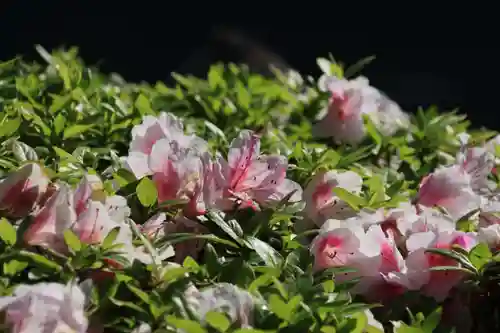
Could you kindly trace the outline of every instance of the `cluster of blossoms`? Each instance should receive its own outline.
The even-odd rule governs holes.
[[[458,270],[447,271],[433,270],[433,267],[460,265],[453,259],[429,251],[429,249],[451,249],[455,245],[469,251],[480,242],[488,244],[495,251],[500,246],[500,219],[494,214],[500,211],[498,195],[486,178],[492,170],[494,163],[492,155],[484,148],[467,148],[463,147],[455,164],[440,168],[422,179],[417,195],[412,202],[401,203],[397,209],[364,210],[357,212],[337,197],[332,190],[336,187],[341,187],[355,193],[360,193],[362,185],[362,177],[351,171],[340,172],[332,171],[317,174],[304,190],[304,198],[307,204],[305,212],[308,220],[320,227],[320,232],[311,245],[311,251],[315,257],[315,268],[320,269],[345,266],[354,268],[356,272],[340,274],[335,279],[342,281],[360,277],[360,282],[354,287],[353,292],[361,294],[371,301],[386,301],[409,290],[419,290],[425,295],[442,302],[454,287],[466,276]],[[467,232],[457,231],[456,224],[461,218],[476,211],[477,232]]]
[[[201,246],[190,241],[176,245],[175,254],[171,247],[162,250],[156,258],[143,246],[134,246],[134,228],[150,239],[177,232],[202,233],[205,227],[194,219],[209,209],[227,210],[250,207],[257,209],[264,206],[273,205],[289,195],[292,202],[301,200],[302,190],[298,184],[286,178],[287,160],[284,156],[260,154],[260,138],[251,131],[244,131],[231,143],[227,160],[220,153],[213,158],[208,152],[207,143],[194,135],[185,135],[181,121],[171,114],[163,113],[157,118],[147,116],[142,123],[133,129],[129,155],[124,160],[124,164],[138,179],[151,175],[157,190],[159,203],[171,200],[179,200],[185,202],[183,214],[168,222],[165,212],[157,214],[141,225],[136,225],[130,218],[130,209],[125,198],[117,195],[107,196],[101,180],[97,175],[86,174],[75,189],[63,182],[51,182],[41,166],[35,163],[26,164],[0,182],[0,208],[4,215],[20,222],[29,215],[31,221],[23,235],[23,242],[27,247],[38,246],[64,254],[69,252],[65,239],[65,230],[71,230],[83,244],[100,245],[112,229],[117,229],[116,248],[126,258],[147,264],[157,259],[161,261],[174,256],[174,260],[180,262],[188,255],[195,257]],[[66,287],[59,284],[51,284],[47,286],[20,286],[13,297],[4,298],[3,306],[7,307],[8,319],[14,332],[28,332],[35,325],[45,328],[58,323],[67,325],[78,332],[84,332],[87,324],[81,317],[83,297],[77,286]],[[219,297],[210,290],[191,292],[189,297],[198,313],[205,313],[214,306],[213,302],[227,301],[227,295],[234,295],[228,306],[232,309],[244,298],[245,309],[249,308],[252,298],[243,291],[214,285],[223,291]],[[37,312],[36,316],[23,318],[30,307],[43,306],[44,302],[52,302],[62,310],[51,310],[52,316]],[[75,300],[75,307],[63,309],[62,304],[69,297]],[[247,323],[248,319],[241,318],[240,314],[249,312],[238,309],[235,319]],[[121,268],[124,263],[108,260],[110,265]]]
[[[13,295],[0,298],[0,310],[5,310],[5,322],[11,329],[12,333],[57,332],[93,333],[103,332],[103,328],[98,324],[91,325],[85,314],[85,309],[88,303],[90,288],[93,283],[86,280],[79,285],[71,282],[66,285],[58,283],[40,283],[33,285],[20,285],[14,290]],[[200,291],[192,286],[186,290],[185,294],[188,307],[203,320],[206,314],[211,311],[220,311],[226,313],[232,321],[244,327],[249,325],[255,301],[253,296],[235,286],[225,283],[219,283]],[[148,333],[152,331],[148,323],[143,323],[134,329],[133,333]]]
[[[135,245],[136,231],[151,240],[177,232],[204,233],[206,228],[196,218],[213,209],[225,212],[245,208],[259,209],[274,206],[285,198],[290,202],[305,201],[304,220],[309,228],[317,227],[321,230],[310,246],[318,270],[334,267],[353,267],[355,271],[334,276],[339,282],[360,278],[352,291],[374,301],[385,301],[409,290],[417,290],[442,302],[465,276],[461,271],[434,271],[433,267],[459,265],[453,259],[426,251],[430,249],[451,249],[454,245],[469,250],[482,241],[494,249],[500,248],[500,193],[487,181],[495,163],[491,154],[496,139],[484,147],[467,148],[465,141],[455,164],[440,168],[422,179],[417,196],[410,202],[402,203],[398,208],[357,211],[334,194],[333,188],[339,187],[358,195],[362,190],[363,178],[355,172],[334,170],[317,173],[303,191],[300,185],[286,177],[288,159],[281,155],[261,155],[259,134],[244,129],[231,143],[226,157],[219,153],[211,154],[207,142],[193,134],[186,134],[183,124],[175,115],[163,112],[156,117],[146,115],[141,123],[133,128],[128,156],[123,157],[123,165],[139,179],[150,176],[157,190],[158,205],[171,201],[184,203],[181,213],[168,220],[166,213],[158,213],[139,226],[130,219],[131,211],[124,197],[117,195],[108,196],[99,177],[87,173],[75,189],[61,181],[51,182],[41,166],[35,163],[26,164],[0,182],[0,211],[18,226],[23,221],[30,220],[22,239],[26,247],[40,246],[65,255],[69,252],[65,239],[65,230],[71,230],[84,244],[99,245],[113,229],[118,231],[114,242],[122,246],[114,248],[131,261],[137,260],[145,264],[168,260],[182,262],[186,256],[196,257],[202,246],[198,241],[190,241],[159,249],[153,254],[148,247]],[[339,142],[357,144],[364,138],[366,130],[363,116],[367,116],[384,135],[390,135],[398,129],[408,127],[408,117],[397,105],[368,84],[364,77],[351,80],[327,78],[321,83],[331,95],[325,115],[313,129],[317,136],[332,137]],[[58,332],[64,330],[91,332],[84,311],[87,297],[84,284],[85,283],[19,285],[12,296],[0,297],[0,309],[4,309],[12,332]],[[229,284],[216,284],[199,292],[194,286],[185,292],[188,303],[202,321],[206,313],[215,309],[226,312],[233,321],[243,326],[251,326],[251,313],[256,301],[249,293]],[[471,212],[477,212],[477,232],[456,231],[457,221]],[[109,260],[109,264],[118,268],[128,264]],[[137,333],[147,332],[149,327],[145,324],[137,329]]]
[[[138,179],[151,174],[158,192],[158,203],[170,200],[182,200],[186,202],[184,214],[187,218],[203,214],[209,209],[218,209],[223,211],[239,208],[251,207],[255,209],[275,204],[293,192],[290,201],[299,201],[301,197],[301,189],[298,184],[286,178],[288,163],[286,156],[260,154],[260,137],[252,131],[244,130],[230,144],[227,160],[218,152],[214,158],[208,151],[208,143],[194,135],[186,135],[180,120],[168,113],[161,113],[158,118],[146,116],[141,124],[133,128],[129,154],[124,160],[126,166]]]

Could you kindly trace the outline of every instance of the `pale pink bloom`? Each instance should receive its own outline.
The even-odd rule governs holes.
[[[450,231],[454,231],[456,228],[456,223],[454,219],[447,215],[433,208],[422,206],[418,208],[418,214],[416,219],[404,220],[399,224],[399,228],[405,239],[414,233],[431,231],[435,232]]]
[[[100,244],[111,230],[117,227],[121,227],[118,223],[112,220],[103,204],[97,201],[89,200],[83,211],[78,215],[75,223],[71,226],[71,230],[78,236],[81,241],[87,244]]]
[[[87,174],[83,176],[81,181],[74,191],[74,196],[75,210],[78,215],[82,214],[88,204],[89,201],[96,201],[102,203],[110,217],[114,221],[120,223],[125,221],[125,219],[129,217],[131,212],[126,200],[124,197],[116,195],[111,196],[107,196],[104,190],[104,186],[100,178],[95,175]]]
[[[353,227],[351,226],[361,227],[366,231],[373,226],[379,226],[386,238],[392,240],[398,246],[404,247],[404,242],[408,233],[408,230],[422,218],[416,213],[416,209],[409,203],[402,203],[398,208],[388,209],[380,208],[375,211],[361,210],[356,216],[348,218],[344,220],[334,220],[330,219],[326,221],[321,228],[323,231],[332,230],[339,227]]]
[[[322,118],[313,128],[313,134],[319,137],[331,137],[336,141],[340,143],[345,143],[356,144],[362,141],[366,134],[364,123],[363,115],[369,116],[377,128],[385,135],[390,135],[395,132],[398,128],[408,126],[409,120],[408,116],[400,109],[398,105],[373,87],[369,85],[369,81],[363,77],[358,77],[352,80],[341,79],[334,77],[330,77],[322,81],[320,89],[329,91],[331,96],[327,107]]]
[[[428,268],[443,266],[458,266],[459,264],[454,259],[437,254],[426,252],[427,249],[439,249],[450,250],[454,244],[468,251],[478,243],[475,234],[456,231],[441,232],[437,233],[429,231],[425,232],[412,234],[407,241],[407,247],[409,254],[406,260],[407,266],[412,269],[413,279],[423,282],[422,292],[426,295],[434,298],[438,301],[443,301],[454,287],[464,279],[465,273],[458,271],[432,271]]]
[[[237,205],[241,208],[248,207],[258,208],[257,204],[262,205],[272,205],[280,201],[286,196],[294,192],[290,199],[291,202],[300,201],[302,193],[300,185],[286,178],[288,163],[286,157],[274,155],[268,156],[260,154],[260,139],[255,133],[246,130],[240,132],[239,136],[232,141],[229,151],[227,163],[222,156],[218,155],[213,167],[215,184],[222,197],[217,204],[224,211]]]
[[[118,196],[107,197],[103,190],[103,185],[101,181],[97,176],[91,175],[85,175],[78,186],[75,190],[73,196],[74,207],[76,215],[76,221],[72,224],[71,229],[80,239],[83,242],[89,244],[100,244],[112,229],[116,228],[120,228],[119,237],[131,244],[132,236],[129,226],[124,222],[130,213],[125,198]]]
[[[189,215],[197,215],[204,214],[210,203],[205,202],[204,189],[204,182],[210,175],[203,174],[210,171],[205,164],[204,160],[206,159],[190,149],[177,149],[169,144],[166,139],[162,139],[154,145],[149,161],[150,168],[153,172],[153,180],[156,186],[158,193],[158,202],[161,203],[170,200],[186,200],[185,213]]]
[[[496,146],[500,145],[500,135],[498,135],[488,141],[485,145],[484,148],[491,153],[491,154],[496,155]]]
[[[463,167],[467,173],[471,178],[471,186],[476,193],[489,193],[492,184],[488,181],[488,176],[491,172],[494,166],[494,156],[486,150],[484,148],[476,147],[467,148],[464,146],[458,156],[457,162],[463,165]],[[492,185],[496,187],[496,183]]]
[[[165,213],[159,213],[149,218],[144,224],[136,226],[142,233],[149,238],[154,239],[158,237],[161,237],[165,235],[165,230],[164,230],[167,218]]]
[[[363,180],[357,173],[350,171],[340,172],[332,171],[322,172],[315,175],[306,187],[303,193],[303,199],[306,203],[305,212],[306,216],[315,222],[320,227],[326,219],[345,219],[351,217],[356,216],[356,212],[346,203],[338,198],[333,192],[334,187],[339,187],[358,195],[361,191]]]
[[[484,227],[480,227],[478,228],[477,235],[478,241],[486,244],[494,251],[499,251],[500,249],[500,224],[494,224]]]
[[[421,286],[412,281],[407,269],[404,259],[393,239],[387,238],[380,225],[372,225],[368,230],[366,234],[369,239],[378,247],[379,258],[377,258],[378,266],[372,271],[365,271],[365,275],[361,276],[360,282],[353,289],[354,293],[362,294],[368,299],[372,301],[386,301],[403,293],[408,290],[416,290]]]
[[[24,241],[28,244],[41,246],[59,251],[65,251],[66,247],[63,236],[64,231],[70,228],[76,220],[77,216],[74,209],[73,198],[73,194],[67,184],[61,183],[53,195],[47,200],[45,204],[34,216],[30,225],[23,235]]]
[[[41,197],[47,189],[50,181],[40,165],[33,163],[29,163],[10,174],[4,179],[0,181],[0,211],[6,211],[6,213],[14,217],[23,217],[29,214],[35,207]]]
[[[32,333],[36,332],[51,333],[66,332],[85,333],[89,324],[84,311],[85,295],[77,285],[69,284],[67,286],[57,283],[40,283],[35,285],[20,285],[16,287],[12,296],[6,296],[0,297],[0,310],[6,310],[6,323],[10,328],[10,332],[15,333]]]
[[[221,312],[227,315],[233,323],[240,327],[250,327],[253,320],[253,311],[256,301],[252,295],[245,290],[243,290],[234,285],[227,283],[218,283],[201,291],[190,291],[186,296],[189,305],[193,311],[200,319],[204,324],[206,315],[212,311]]]
[[[377,271],[380,266],[380,247],[376,239],[369,237],[361,227],[354,226],[349,228],[343,227],[320,233],[313,241],[310,248],[311,252],[314,256],[314,268],[320,270],[335,267],[350,267],[357,270],[354,274],[349,273],[344,276],[335,277],[341,279],[358,276],[371,276]]]
[[[129,154],[125,159],[125,167],[132,171],[138,179],[153,173],[148,164],[153,147],[160,139],[169,144],[175,144],[183,149],[190,148],[202,152],[207,151],[207,143],[203,140],[194,135],[188,135],[184,134],[184,129],[181,120],[169,113],[161,112],[158,117],[148,116],[143,117],[143,122],[132,129],[132,140],[130,144]]]
[[[422,179],[416,202],[426,207],[439,206],[444,208],[453,218],[458,219],[475,209],[479,208],[481,204],[481,198],[477,192],[485,183],[486,178],[492,168],[492,161],[489,154],[485,152],[480,153],[476,150],[469,150],[465,153],[460,153],[458,160],[458,164],[438,169]]]
[[[348,80],[331,77],[326,82],[327,87],[331,95],[325,115],[313,128],[313,134],[318,137],[331,137],[338,142],[354,144],[361,142],[365,136],[366,133],[364,125],[363,115],[376,112],[378,107],[377,102],[377,96],[368,84],[368,80],[360,77],[353,80]]]
[[[410,124],[410,119],[409,115],[402,110],[398,104],[380,92],[379,91],[378,105],[378,109],[376,113],[370,114],[370,118],[376,127],[383,135],[388,136],[394,134],[397,130],[401,129],[408,128]]]
[[[142,322],[135,328],[134,329],[131,333],[151,333],[152,331],[151,327],[149,324]]]

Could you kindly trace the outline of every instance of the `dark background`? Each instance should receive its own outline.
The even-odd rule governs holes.
[[[226,31],[241,31],[283,58],[289,65],[305,74],[320,75],[314,60],[319,56],[327,56],[329,51],[339,60],[348,64],[370,55],[376,55],[377,59],[363,71],[373,85],[385,92],[406,109],[413,112],[418,106],[438,105],[442,109],[459,108],[468,115],[476,127],[485,126],[500,130],[500,120],[497,116],[498,76],[499,72],[497,62],[500,51],[495,42],[496,26],[483,15],[476,17],[470,13],[467,19],[458,18],[454,12],[431,16],[427,10],[420,14],[408,6],[401,11],[395,9],[365,8],[362,16],[358,8],[365,3],[355,3],[349,8],[340,8],[338,3],[315,4],[302,2],[295,4],[289,2],[272,9],[268,5],[242,2],[221,3],[159,1],[121,2],[113,1],[3,0],[0,6],[0,60],[6,60],[19,54],[35,58],[34,44],[40,44],[49,50],[59,46],[78,46],[85,61],[90,64],[97,64],[106,72],[117,72],[130,81],[168,81],[171,71],[191,72],[202,76],[209,64],[217,60],[243,62],[249,50],[230,46],[214,39],[214,28],[225,26]]]

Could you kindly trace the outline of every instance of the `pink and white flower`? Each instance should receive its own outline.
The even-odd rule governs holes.
[[[49,186],[50,181],[40,165],[33,163],[28,163],[9,175],[4,179],[0,181],[0,211],[4,211],[9,215],[15,217],[22,217],[26,216],[34,209],[38,202]]]
[[[132,129],[132,139],[130,146],[129,154],[124,160],[126,168],[133,172],[135,176],[139,179],[147,175],[153,174],[149,164],[149,158],[152,153],[153,147],[159,140],[163,140],[166,145],[174,144],[183,149],[190,148],[201,153],[207,151],[207,143],[200,138],[194,135],[185,135],[182,121],[170,113],[161,112],[158,117],[148,116],[143,116],[143,122]]]
[[[81,289],[77,286],[72,284],[64,285],[57,283],[40,283],[35,285],[20,285],[16,287],[12,296],[8,296],[0,297],[0,310],[5,310],[6,318],[6,322],[10,327],[12,333],[23,333],[42,332],[53,333],[70,331],[80,333],[85,333],[89,324],[84,312],[85,296]]]
[[[227,163],[222,156],[218,155],[213,167],[215,185],[221,196],[217,203],[218,207],[224,210],[237,206],[241,208],[248,207],[258,208],[258,205],[272,205],[280,201],[293,192],[290,202],[300,201],[302,193],[300,185],[286,178],[288,163],[286,157],[275,155],[260,155],[260,139],[254,132],[244,130],[232,142],[229,150]]]
[[[209,182],[211,176],[210,164],[211,162],[207,152],[202,157],[196,152],[190,149],[180,149],[170,144],[166,139],[162,139],[154,145],[149,160],[149,165],[153,174],[153,180],[156,186],[158,194],[158,202],[161,203],[170,200],[183,200],[187,203],[185,209],[185,213],[189,215],[197,215],[204,214],[211,204],[208,200],[213,199],[207,196],[205,186],[214,186]]]
[[[421,281],[426,281],[421,290],[427,296],[433,297],[438,301],[444,300],[452,289],[465,278],[465,273],[455,270],[433,271],[429,268],[444,266],[459,266],[458,262],[451,258],[438,254],[426,252],[427,249],[439,249],[450,250],[454,244],[468,251],[472,249],[477,243],[477,238],[474,234],[457,231],[448,231],[436,233],[431,231],[412,234],[407,241],[407,246],[409,254],[406,260],[407,266],[412,270],[414,279]]]
[[[397,128],[408,126],[409,120],[408,116],[401,110],[397,104],[382,94],[376,89],[369,85],[369,81],[363,77],[358,77],[352,80],[341,79],[334,77],[329,77],[321,82],[320,89],[330,91],[330,97],[328,106],[318,123],[313,128],[313,133],[318,137],[332,137],[336,142],[345,143],[356,144],[362,141],[366,134],[363,116],[368,115],[377,128],[386,135],[391,135]]]
[[[468,149],[465,153],[461,153],[458,159],[458,163],[454,165],[438,169],[429,175],[422,179],[417,197],[415,201],[418,204],[429,207],[438,206],[443,207],[453,218],[458,219],[475,209],[478,209],[481,205],[481,198],[478,192],[483,188],[487,176],[491,171],[493,164],[490,154],[485,151],[480,152]]]
[[[357,173],[350,171],[339,172],[337,171],[329,171],[327,172],[321,172],[315,175],[306,187],[303,193],[303,199],[306,203],[305,212],[306,216],[320,226],[328,219],[337,219],[341,220],[351,217],[356,216],[356,212],[346,203],[338,198],[333,192],[334,187],[339,187],[358,195],[361,191],[363,180]]]

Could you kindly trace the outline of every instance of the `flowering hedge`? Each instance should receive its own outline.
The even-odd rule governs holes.
[[[464,116],[431,108],[408,114],[356,72],[367,60],[348,67],[329,59],[317,59],[324,75],[317,80],[292,71],[269,78],[250,73],[245,66],[217,64],[211,67],[206,79],[174,75],[178,86],[129,84],[117,75],[105,75],[82,64],[75,49],[50,53],[37,46],[44,65],[15,59],[0,64],[0,169],[2,173],[0,185],[0,302],[4,332],[194,332],[395,332],[400,333],[461,332],[497,332],[500,328],[499,284],[500,212],[499,180],[495,169],[498,137],[494,131],[471,130]]]

